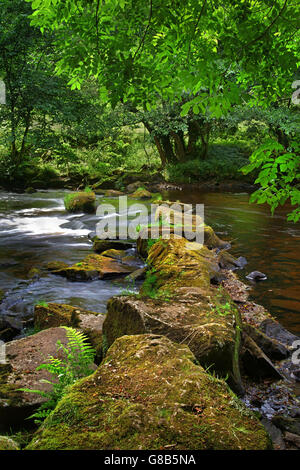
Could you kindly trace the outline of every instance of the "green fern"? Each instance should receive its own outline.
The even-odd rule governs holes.
[[[39,394],[45,398],[46,400],[30,418],[34,418],[36,423],[41,423],[51,412],[55,407],[57,403],[68,390],[71,385],[81,378],[89,375],[93,372],[92,365],[94,361],[95,351],[88,342],[88,338],[81,332],[70,327],[62,326],[66,331],[68,342],[65,347],[60,341],[57,341],[57,352],[62,351],[63,359],[51,356],[48,357],[48,362],[40,365],[36,370],[47,370],[53,377],[53,381],[43,379],[39,382],[44,383],[51,384],[52,388],[49,392],[24,388],[20,389],[21,391]]]

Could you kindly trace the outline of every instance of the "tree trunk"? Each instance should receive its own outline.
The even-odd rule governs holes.
[[[200,124],[194,121],[193,122],[189,122],[188,129],[188,136],[187,153],[189,157],[190,158],[194,157],[196,153],[196,144],[200,134]]]
[[[156,145],[161,159],[162,167],[163,168],[165,167],[167,162],[166,155],[162,146],[157,136],[154,136],[154,141]]]
[[[184,135],[182,131],[178,131],[177,133],[175,132],[171,132],[171,136],[173,137],[175,144],[175,153],[178,161],[185,161],[186,159],[186,152],[184,140]]]

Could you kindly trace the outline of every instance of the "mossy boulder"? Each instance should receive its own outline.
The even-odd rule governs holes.
[[[133,334],[154,333],[166,336],[175,342],[188,344],[198,361],[205,367],[210,367],[220,376],[230,375],[230,382],[233,387],[239,382],[239,377],[235,377],[234,365],[236,336],[235,325],[234,306],[231,305],[225,315],[220,315],[212,306],[217,304],[214,298],[214,291],[210,291],[211,297],[209,298],[208,292],[198,288],[183,288],[177,293],[181,295],[181,300],[147,299],[138,299],[131,296],[120,296],[110,299],[107,305],[108,313],[103,325],[103,336],[108,347],[120,336]]]
[[[144,187],[144,183],[140,181],[137,181],[127,185],[126,190],[128,193],[132,193],[139,189]]]
[[[101,253],[102,256],[107,256],[107,257],[115,259],[120,260],[126,256],[127,254],[125,250],[110,249]]]
[[[122,264],[116,259],[96,254],[92,254],[87,256],[84,260],[73,265],[52,271],[55,274],[63,276],[72,281],[89,281],[97,279],[104,279],[122,276],[130,274],[135,268],[126,264]]]
[[[0,303],[1,303],[5,296],[5,292],[1,289],[0,290]]]
[[[129,196],[130,198],[139,199],[150,199],[152,198],[152,194],[147,190],[144,188],[139,188],[131,194]]]
[[[33,267],[28,271],[27,275],[28,279],[37,279],[41,277],[41,270],[38,268]]]
[[[129,241],[125,240],[119,240],[99,239],[98,237],[94,237],[93,240],[93,249],[96,253],[101,254],[106,251],[111,250],[125,250],[133,247],[133,243]]]
[[[87,336],[91,344],[94,348],[96,352],[96,357],[95,361],[98,365],[101,362],[103,353],[102,330],[105,314],[91,311],[64,304],[49,303],[48,305],[36,305],[34,312],[34,327],[41,330],[54,327],[63,326],[67,326],[79,329]]]
[[[0,436],[0,451],[3,450],[7,451],[16,450],[20,450],[20,447],[18,443],[17,443],[12,439],[6,436]]]
[[[187,346],[175,344],[165,337],[153,335],[122,336],[109,350],[105,359],[94,374],[76,383],[59,403],[54,411],[41,426],[26,449],[31,450],[167,450],[239,449],[246,450],[263,450],[271,448],[269,436],[256,417],[232,393],[224,382],[211,376],[200,366],[195,364],[195,358]]]
[[[73,194],[69,194],[65,197],[64,202],[66,210],[73,213],[79,212],[90,213],[94,213],[96,209],[95,203],[96,201],[96,196],[94,192],[90,191],[84,191],[82,192],[78,192]]]
[[[52,272],[55,271],[65,268],[69,267],[69,265],[67,263],[59,261],[51,261],[46,264],[45,267],[47,270]]]

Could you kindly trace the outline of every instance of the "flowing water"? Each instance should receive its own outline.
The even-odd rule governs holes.
[[[48,262],[57,260],[69,263],[78,262],[91,252],[92,244],[88,237],[89,233],[95,229],[98,219],[95,215],[67,214],[64,209],[63,201],[66,191],[41,191],[33,194],[0,193],[0,287],[6,294],[4,300],[0,306],[0,314],[9,314],[18,326],[21,321],[32,316],[33,305],[39,301],[67,303],[99,312],[105,311],[107,300],[125,288],[113,282],[100,280],[87,283],[81,282],[71,282],[61,277],[44,272],[40,279],[29,279],[28,273],[32,268],[41,267]],[[267,207],[262,206],[248,205],[248,194],[212,193],[204,194],[194,191],[190,193],[186,191],[168,191],[163,194],[163,198],[191,203],[204,203],[206,220],[219,234],[221,238],[232,241],[232,253],[237,256],[245,256],[249,262],[240,273],[242,277],[254,270],[263,271],[269,280],[253,285],[252,297],[271,311],[283,325],[296,334],[300,334],[300,300],[299,291],[300,269],[300,226],[287,223],[285,217],[287,209],[280,209],[273,218]]]

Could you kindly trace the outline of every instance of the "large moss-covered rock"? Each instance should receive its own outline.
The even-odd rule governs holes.
[[[18,444],[12,439],[6,436],[0,436],[0,451],[3,450],[7,451],[16,450],[20,450],[20,448]]]
[[[55,274],[60,275],[72,281],[88,281],[98,279],[103,279],[112,278],[124,275],[127,275],[134,271],[135,267],[124,264],[122,264],[116,259],[105,256],[94,254],[90,254],[83,261],[70,266],[51,270]]]
[[[144,188],[138,188],[134,193],[130,194],[130,196],[129,197],[137,199],[150,199],[152,198],[152,194],[147,190]]]
[[[165,335],[176,342],[188,344],[198,360],[202,365],[211,367],[222,376],[229,375],[230,382],[238,391],[242,392],[238,355],[240,347],[240,331],[236,326],[239,321],[238,310],[229,296],[222,287],[218,288],[211,286],[210,279],[217,268],[215,255],[205,247],[181,238],[180,239],[160,240],[151,247],[147,261],[151,268],[141,289],[141,298],[120,296],[110,299],[107,306],[108,313],[103,326],[103,332],[105,343],[108,347],[119,337],[126,334],[153,333]]]
[[[195,364],[195,358],[187,346],[174,344],[168,338],[152,335],[123,336],[110,348],[104,361],[94,374],[74,385],[70,391],[59,403],[54,411],[45,421],[26,449],[33,450],[75,450],[98,449],[122,450],[145,449],[161,450],[234,449],[267,449],[271,446],[269,438],[265,430],[254,415],[232,394],[224,382],[208,375],[202,367]]]
[[[91,213],[95,212],[96,208],[95,204],[96,196],[94,192],[90,191],[85,191],[76,193],[72,194],[68,194],[64,200],[66,210],[73,213],[80,212]]]
[[[181,288],[178,292],[181,296],[181,300],[172,300],[168,301],[151,299],[137,299],[131,296],[125,296],[115,297],[109,300],[107,316],[103,326],[104,345],[110,346],[118,337],[129,334],[154,333],[164,335],[176,342],[188,344],[198,360],[204,366],[213,368],[219,375],[224,376],[230,373],[230,378],[234,381],[234,357],[236,337],[235,324],[235,318],[233,312],[233,306],[223,315],[219,314],[217,310],[213,310],[213,292],[211,291],[212,299],[208,298],[207,293],[199,288]]]

